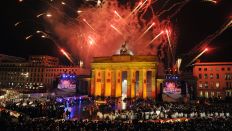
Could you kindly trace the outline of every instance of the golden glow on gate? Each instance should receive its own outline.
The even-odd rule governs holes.
[[[147,98],[148,97],[156,98],[157,90],[157,85],[160,86],[156,82],[157,63],[153,57],[156,58],[154,56],[150,57],[151,56],[114,56],[112,57],[101,57],[97,60],[93,62],[91,66],[92,70],[91,91],[91,95],[98,96],[104,96],[109,97],[107,96],[116,97],[122,97],[123,94],[123,96],[132,98],[137,97]],[[147,76],[149,71],[151,73],[150,77]],[[146,85],[148,84],[152,84],[150,86]],[[148,79],[150,82],[152,83],[148,83]],[[125,76],[124,72],[125,74],[126,72],[126,78]],[[135,88],[138,87],[138,90]]]

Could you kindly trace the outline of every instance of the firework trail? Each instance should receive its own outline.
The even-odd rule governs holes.
[[[210,2],[214,4],[216,4],[220,1],[218,0],[203,0],[206,2]]]
[[[183,8],[184,7],[186,7],[184,6],[190,2],[190,0],[187,0],[184,2],[183,3],[175,12],[170,15],[169,14],[169,18],[172,18],[176,16]]]
[[[94,31],[96,30],[88,23],[86,19],[83,19],[84,22]]]
[[[42,37],[51,39],[56,44],[58,40],[54,40],[52,35],[59,37],[59,43],[64,43],[71,48],[71,54],[76,56],[80,59],[84,61],[88,65],[93,57],[98,56],[110,56],[116,53],[115,51],[119,50],[121,46],[124,41],[128,41],[128,47],[134,54],[139,55],[156,55],[157,52],[156,47],[161,43],[175,43],[173,42],[175,39],[173,33],[167,38],[161,35],[162,30],[166,28],[173,28],[168,19],[166,20],[160,21],[158,17],[155,13],[152,6],[156,2],[159,0],[143,0],[134,4],[136,6],[129,9],[130,5],[119,5],[118,0],[102,1],[92,1],[97,3],[96,5],[92,5],[88,3],[90,1],[86,1],[84,5],[76,9],[71,6],[66,2],[62,1],[54,2],[39,0],[49,6],[48,13],[41,13],[37,15],[37,18],[42,17],[40,16],[53,17],[50,19],[43,19],[47,22],[46,25],[50,29],[53,34],[42,34],[41,38]],[[77,17],[74,18],[68,15],[64,10],[65,6],[66,7],[76,13]],[[147,12],[152,13],[149,19],[144,17]],[[146,43],[152,44],[152,48],[148,47]],[[62,22],[61,20],[64,20],[68,22]],[[16,26],[21,23],[16,23],[15,26]],[[57,46],[61,49],[59,45]],[[152,23],[156,23],[155,25]]]
[[[190,0],[183,0],[172,4],[172,0],[166,0],[162,5],[158,12],[153,11],[153,7],[156,2],[159,4],[160,0],[142,0],[133,4],[127,1],[127,4],[120,4],[118,0],[86,0],[77,8],[70,4],[72,0],[68,1],[56,1],[51,2],[46,0],[40,0],[50,7],[47,12],[53,14],[48,16],[48,13],[42,13],[38,15],[41,16],[53,17],[50,19],[45,19],[46,23],[46,27],[50,28],[53,36],[59,37],[59,43],[65,43],[61,45],[71,48],[71,54],[84,61],[87,66],[92,61],[92,57],[101,56],[110,56],[116,53],[120,48],[123,42],[128,40],[128,47],[135,55],[157,55],[157,51],[158,45],[165,45],[169,46],[170,55],[174,56],[176,44],[175,41],[176,40],[175,31],[172,30],[173,26],[169,19],[176,16]],[[75,16],[70,16],[65,10],[66,8],[75,13]],[[165,14],[167,14],[168,19],[165,19],[161,21],[159,17]],[[16,23],[15,26],[17,26],[21,23]],[[168,33],[164,30],[168,28]],[[45,33],[43,37],[48,37]],[[146,18],[148,14],[150,18]],[[50,38],[54,41],[52,36]],[[161,35],[165,33],[167,35]]]
[[[154,40],[156,40],[159,36],[163,34],[163,31],[162,31],[157,35],[149,42],[147,46],[154,42]]]
[[[232,25],[232,20],[229,20],[225,22],[217,31],[212,34],[208,36],[202,41],[193,48],[192,51],[191,51],[187,54],[189,55],[193,54],[193,53],[198,51],[199,49],[203,47],[204,48],[205,48],[216,38],[220,35],[227,29]]]
[[[208,51],[208,48],[206,48],[201,52],[192,60],[186,65],[186,67],[191,66],[191,64],[195,61],[206,52]]]
[[[164,4],[163,4],[159,10],[158,12],[157,10],[157,13],[164,9],[171,0],[166,0]]]
[[[68,53],[63,49],[61,48],[60,50],[63,55],[73,64],[74,64],[74,63],[69,54],[70,53]]]
[[[139,36],[138,40],[142,38],[151,28],[156,24],[153,22],[141,35],[142,36]]]
[[[159,17],[165,13],[168,12],[174,8],[179,5],[184,5],[190,0],[185,0],[187,1],[179,2],[174,4],[170,7],[169,8],[162,11],[158,14],[156,15]]]

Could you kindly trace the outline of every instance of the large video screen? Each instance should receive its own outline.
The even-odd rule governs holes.
[[[168,94],[181,94],[181,89],[177,83],[172,81],[169,81],[164,83],[163,93]]]
[[[69,80],[60,80],[58,85],[58,89],[66,89],[75,90],[76,88],[76,83],[71,80],[67,79]]]

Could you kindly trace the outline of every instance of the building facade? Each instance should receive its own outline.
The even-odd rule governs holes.
[[[114,55],[111,57],[95,57],[91,65],[91,86],[90,95],[95,96],[118,97],[128,97],[132,98],[137,97],[145,98],[149,97],[156,98],[157,96],[157,85],[160,85],[160,81],[157,80],[157,70],[158,64],[156,56],[142,56],[120,55]]]
[[[89,71],[78,66],[63,66],[59,65],[59,61],[58,58],[49,56],[30,56],[28,61],[18,62],[1,62],[0,65],[0,87],[12,87],[20,89],[32,90],[36,91],[37,90],[43,90],[45,91],[54,86],[54,83],[61,74],[65,74],[84,75],[89,75]]]
[[[212,97],[216,97],[225,98],[226,96],[231,97],[232,95],[232,62],[197,62],[194,64],[193,71],[193,75],[197,80],[197,96],[199,97],[203,97],[207,98]]]

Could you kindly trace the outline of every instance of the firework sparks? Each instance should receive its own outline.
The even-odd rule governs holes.
[[[176,3],[172,5],[172,6],[167,9],[161,11],[158,15],[159,16],[163,15],[164,13],[168,12],[174,8],[179,5],[184,5],[191,0],[184,0],[186,1]],[[184,7],[180,6],[181,8],[180,9]],[[174,13],[175,13],[175,12],[174,11]]]
[[[16,23],[13,25],[16,27],[22,23],[21,21]]]
[[[114,12],[121,20],[122,18],[116,10],[114,10]]]
[[[212,41],[220,35],[227,29],[232,25],[232,20],[227,20],[229,21],[225,22],[226,23],[222,25],[221,28],[220,28],[215,32],[212,34],[208,36],[193,48],[188,54],[188,55],[192,54],[198,50],[200,49],[198,48],[207,47],[210,43]]]
[[[60,50],[63,55],[73,64],[74,63],[70,56],[69,55],[65,50],[61,48]]]
[[[88,36],[88,41],[90,46],[91,45],[95,44],[95,43],[94,39],[90,36]]]
[[[30,36],[25,37],[26,40],[30,39],[33,35],[28,35]]]
[[[37,15],[37,17],[53,17],[53,20],[43,19],[51,26],[52,32],[49,28],[45,30],[50,32],[47,34],[40,31],[36,32],[43,38],[51,39],[57,43],[63,42],[63,40],[67,40],[66,43],[70,48],[73,54],[84,61],[88,65],[88,64],[94,56],[106,56],[114,54],[115,52],[125,40],[128,40],[128,46],[133,53],[137,55],[144,55],[149,54],[156,55],[157,50],[155,45],[153,49],[145,45],[152,44],[161,44],[163,45],[168,42],[170,49],[175,50],[176,35],[174,30],[172,33],[166,31],[163,27],[169,27],[172,31],[172,24],[170,19],[164,19],[160,22],[159,16],[164,14],[168,17],[177,14],[189,0],[185,0],[177,2],[173,2],[170,0],[166,0],[158,12],[152,9],[155,2],[159,4],[160,0],[145,0],[135,1],[135,3],[127,2],[127,4],[123,4],[116,0],[103,1],[101,0],[87,0],[83,1],[82,5],[78,7],[68,4],[67,1],[62,0],[57,3],[40,0],[47,4],[49,8],[48,10],[54,14],[44,13]],[[75,16],[70,15],[66,9],[73,13],[76,13]],[[54,39],[53,35],[61,38],[60,40]],[[59,8],[64,4],[65,11]],[[160,36],[165,33],[165,37],[160,37]],[[160,51],[165,51],[162,46]],[[145,15],[151,14],[149,18]],[[59,20],[63,19],[65,22]],[[144,45],[144,43],[149,43]],[[166,53],[172,52],[170,51]]]
[[[46,15],[47,17],[51,17],[53,16],[49,13],[47,13]]]
[[[164,31],[162,31],[152,39],[147,45],[147,46],[154,42],[159,36],[163,34]]]
[[[140,2],[139,3],[131,12],[128,16],[127,18],[131,16],[131,15],[144,3]]]
[[[206,52],[208,51],[208,48],[206,48],[201,52],[199,52],[201,53],[197,55],[192,61],[187,64],[187,66],[189,66],[201,56]]]
[[[66,5],[66,4],[63,0],[61,3],[62,5]]]
[[[183,8],[183,6],[184,8],[186,4],[187,5],[190,1],[191,0],[187,0],[185,1],[179,6],[177,10],[172,13],[169,17],[172,18],[178,14]]]
[[[135,10],[138,11],[144,6],[147,1],[148,0],[145,0],[138,8],[138,9]]]
[[[110,26],[118,33],[123,36],[123,33],[113,25],[111,24]]]
[[[156,24],[153,22],[141,35],[138,39],[138,40],[142,38],[151,28]]]
[[[83,12],[84,11],[78,10],[77,11],[78,14]]]
[[[206,2],[210,2],[214,4],[216,4],[220,1],[218,0],[203,0]]]
[[[172,48],[170,39],[169,32],[167,29],[165,30],[167,37],[170,48]]]
[[[84,22],[94,31],[96,30],[88,23],[86,19],[83,19]]]
[[[42,14],[38,14],[36,17],[38,18],[44,15],[46,15],[47,18],[48,16],[48,18],[53,16],[49,13],[40,13]]]

